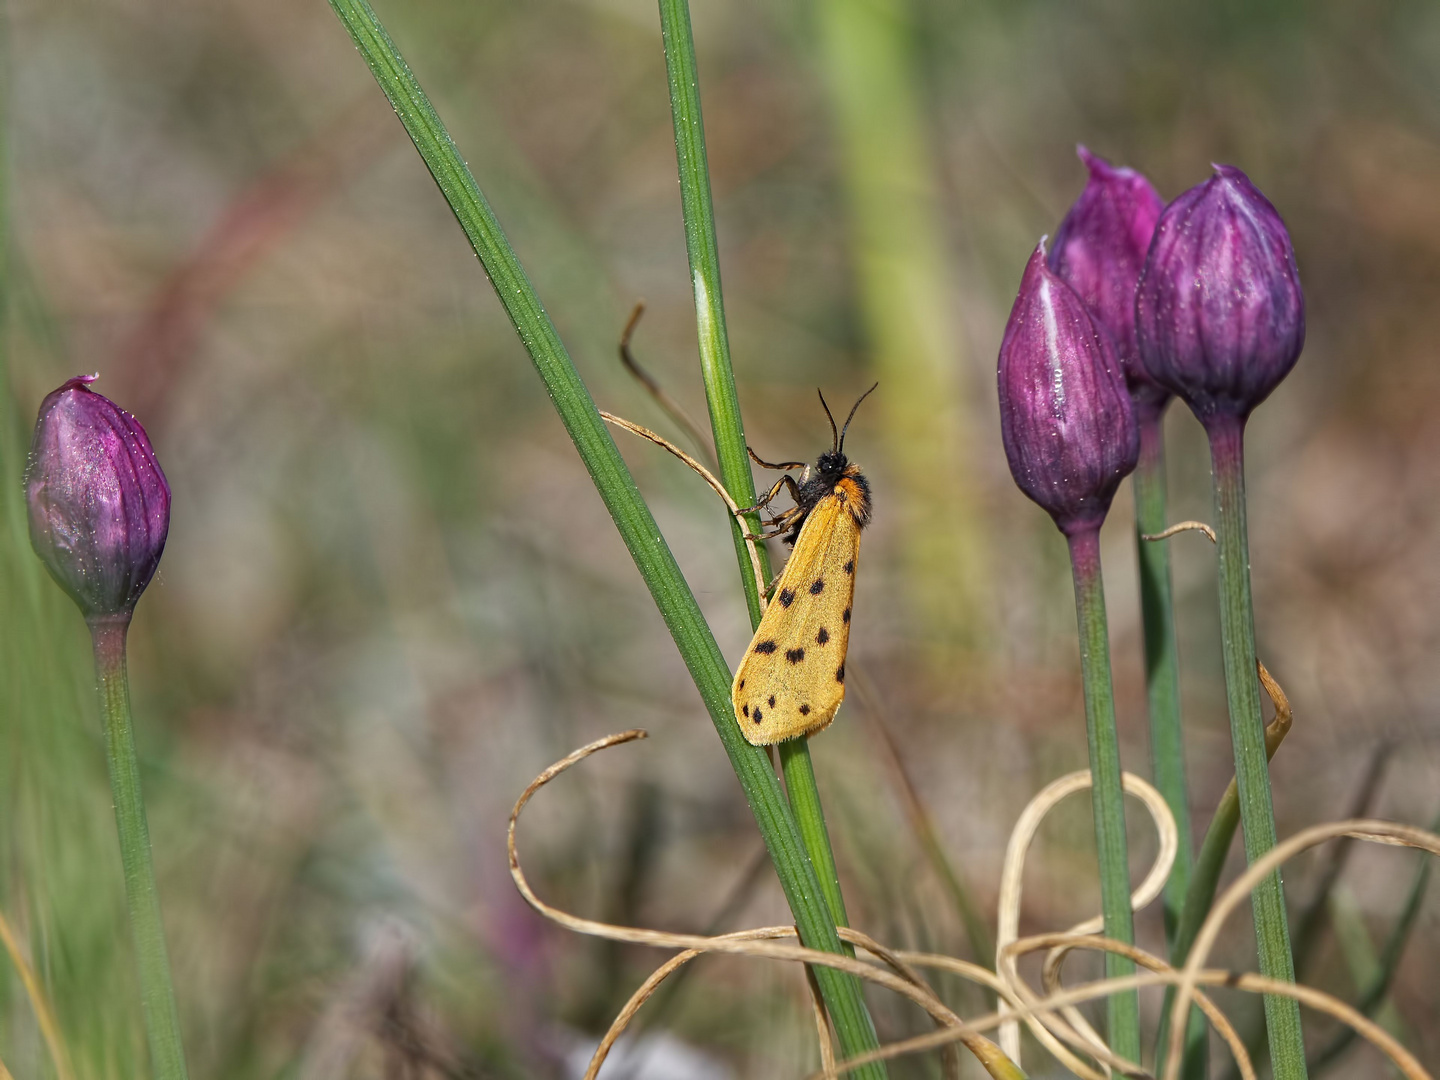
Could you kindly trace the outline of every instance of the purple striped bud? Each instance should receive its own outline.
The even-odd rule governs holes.
[[[1216,165],[1214,177],[1174,199],[1161,216],[1137,292],[1136,305],[1137,342],[1143,362],[1154,377],[1185,400],[1203,424],[1218,416],[1244,419],[1287,376],[1302,350],[1305,332],[1304,299],[1290,237],[1276,209],[1238,168]]]
[[[1097,323],[1079,294],[1048,268],[1043,238],[1027,266],[1001,344],[997,369],[1002,437],[1011,472],[1021,490],[1051,514],[1060,530],[1068,535],[1102,524],[1119,483],[1137,464],[1140,433],[1119,361],[1108,332]]]
[[[1060,225],[1049,258],[1049,268],[1067,281],[1078,293],[1113,338],[1130,391],[1138,410],[1162,410],[1172,394],[1152,378],[1139,358],[1135,338],[1135,291],[1164,203],[1147,178],[1132,169],[1113,166],[1081,145],[1076,151],[1090,173],[1086,186]]]
[[[144,429],[133,416],[87,386],[96,376],[81,376],[68,381],[42,401],[32,442],[25,480],[32,546],[58,584],[72,597],[87,618],[129,615],[154,574],[165,544],[169,526],[170,490]]]

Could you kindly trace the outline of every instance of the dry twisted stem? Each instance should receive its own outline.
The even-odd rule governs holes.
[[[1198,973],[1197,985],[1218,986],[1259,994],[1274,994],[1291,997],[1350,1026],[1388,1055],[1408,1080],[1434,1080],[1407,1051],[1358,1011],[1328,994],[1303,986],[1273,980],[1259,975],[1208,968]],[[1071,1006],[1138,989],[1180,985],[1186,973],[1155,960],[1163,968],[1157,972],[1091,982],[1042,999],[1044,1008],[1033,1011],[1041,1017],[1061,1008]],[[936,1048],[956,1038],[952,1031],[942,1030],[891,1044],[841,1063],[846,1071],[867,1063]],[[986,1031],[1014,1018],[997,1012],[969,1021],[971,1030]],[[1081,946],[1121,951],[1131,948],[1119,942],[1097,937],[1086,940]],[[1040,935],[1037,948],[1051,948],[1057,935]],[[1021,1010],[1024,1019],[1033,1012],[1028,1006]]]
[[[1200,982],[1199,973],[1229,915],[1265,877],[1294,855],[1329,839],[1343,836],[1387,845],[1412,847],[1440,855],[1440,837],[1423,829],[1379,820],[1354,819],[1310,827],[1278,844],[1254,863],[1217,899],[1196,938],[1179,981],[1172,1014],[1165,1080],[1177,1080],[1185,1015],[1194,996],[1194,987]],[[1353,1009],[1331,998],[1331,1002],[1345,1010],[1345,1014],[1325,1008],[1385,1052],[1408,1079],[1413,1080],[1430,1077],[1417,1060],[1384,1030]],[[1282,983],[1264,992],[1289,995],[1312,1007],[1321,1008],[1311,996],[1329,997],[1303,987]]]
[[[576,932],[623,942],[700,952],[721,952],[824,965],[876,983],[913,1000],[941,1024],[957,1029],[957,1037],[997,1079],[1008,1080],[1022,1075],[990,1041],[969,1030],[964,1021],[942,1003],[925,983],[907,971],[907,977],[849,957],[798,946],[773,943],[760,939],[796,936],[792,927],[776,927],[715,937],[671,933],[607,924],[574,916],[544,903],[532,890],[520,866],[515,836],[519,815],[536,791],[560,774],[597,751],[647,737],[643,730],[635,729],[596,740],[547,768],[526,788],[511,811],[507,834],[507,848],[512,878],[525,901],[547,918]],[[892,953],[858,933],[846,937],[874,952],[882,961],[891,963]],[[601,1046],[607,1054],[619,1033],[612,1024],[612,1033]],[[644,999],[633,997],[624,1014],[628,1018]],[[686,961],[677,956],[666,966],[666,975]],[[591,1077],[599,1068],[599,1062],[592,1062]],[[895,962],[893,966],[905,972],[903,963]]]
[[[1008,947],[1018,938],[1023,868],[1026,855],[1044,817],[1064,798],[1089,788],[1093,779],[1088,771],[1077,771],[1051,782],[1026,805],[1012,832],[1003,864],[999,900],[996,969],[998,976],[1019,994],[1023,984],[1018,975],[1016,956]],[[1123,774],[1124,791],[1142,801],[1155,823],[1160,842],[1156,860],[1143,884],[1132,895],[1132,908],[1138,911],[1161,894],[1178,849],[1178,832],[1163,796],[1144,780],[1128,772]],[[1037,1039],[1070,1069],[1085,1080],[1103,1080],[1104,1074],[1087,1066],[1062,1045],[1059,1027],[1053,1019],[1047,1025],[1033,1018],[1028,1023]],[[1114,1056],[1076,1009],[1068,1006],[1064,1013],[1070,1027],[1081,1036],[1080,1044],[1104,1063],[1123,1072],[1133,1072],[1136,1066]],[[1000,1044],[1010,1058],[1019,1063],[1020,1039],[1018,1022],[1008,1022],[1000,1029]],[[1103,928],[1103,919],[1097,917],[1078,924],[1067,933],[1078,938]],[[1001,1004],[1001,1015],[1008,1010]]]
[[[1141,539],[1152,542],[1165,540],[1184,531],[1198,531],[1207,536],[1213,544],[1218,543],[1216,534],[1212,527],[1203,522],[1192,520],[1186,520],[1175,524],[1158,533],[1141,535]]]
[[[601,409],[599,414],[606,422],[626,430],[659,446],[686,464],[695,472],[716,492],[740,526],[744,536],[759,594],[763,598],[766,594],[767,584],[754,538],[750,535],[741,510],[720,481],[701,463],[664,437],[640,425]]]
[[[943,1026],[939,1031],[891,1044],[837,1064],[828,1047],[828,1024],[822,1042],[822,1079],[831,1080],[863,1064],[961,1043],[977,1056],[991,1076],[1013,1080],[1024,1075],[999,1047],[979,1034],[1018,1019],[1047,1034],[1066,1056],[1060,1059],[1083,1077],[1104,1076],[1068,1052],[1066,1042],[1109,1066],[1133,1068],[1058,1015],[1079,1004],[1143,987],[1178,986],[1171,1033],[1177,1030],[1192,1002],[1202,1009],[1235,1054],[1244,1078],[1255,1072],[1234,1032],[1197,986],[1222,986],[1253,993],[1289,996],[1346,1024],[1386,1054],[1408,1080],[1434,1080],[1415,1058],[1389,1034],[1352,1007],[1320,991],[1251,974],[1200,968],[1227,916],[1269,870],[1297,852],[1329,838],[1341,835],[1440,853],[1440,836],[1395,823],[1357,820],[1310,828],[1278,846],[1227,889],[1202,929],[1183,972],[1132,946],[1094,935],[1071,932],[1038,935],[1004,944],[1000,957],[1012,971],[1020,955],[1049,949],[1044,997],[1017,978],[1011,980],[954,957],[889,950],[856,930],[840,929],[841,937],[879,958],[890,970],[845,956],[777,942],[797,937],[794,927],[769,927],[712,937],[668,933],[604,924],[573,916],[545,904],[533,893],[521,870],[514,838],[519,814],[536,791],[560,773],[599,750],[646,737],[644,731],[632,730],[591,743],[548,768],[522,794],[509,817],[508,846],[512,876],[521,894],[542,915],[577,932],[614,940],[685,950],[668,960],[635,992],[595,1053],[586,1080],[594,1079],[613,1044],[638,1009],[667,976],[703,952],[719,952],[825,965],[881,985],[914,1000]],[[944,1006],[914,970],[915,966],[945,969],[996,991],[1007,1010],[965,1022]],[[1118,952],[1151,970],[1147,973],[1089,983],[1067,990],[1058,985],[1059,966],[1065,953],[1080,948]],[[1173,1080],[1180,1056],[1173,1047],[1165,1080]],[[1150,884],[1149,879],[1136,894],[1143,896]]]

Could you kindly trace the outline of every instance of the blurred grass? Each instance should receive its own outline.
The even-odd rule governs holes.
[[[132,660],[146,784],[195,1075],[236,1078],[322,1075],[321,1029],[375,967],[386,917],[410,927],[410,980],[396,1005],[477,1076],[563,1075],[560,1054],[605,990],[593,951],[531,922],[504,877],[500,829],[511,799],[540,768],[592,737],[639,724],[655,733],[644,753],[598,766],[534,818],[537,886],[570,908],[598,914],[620,895],[632,789],[658,784],[659,843],[634,917],[651,925],[701,929],[752,855],[755,830],[625,555],[495,305],[474,283],[472,257],[324,7],[220,2],[191,9],[138,3],[12,7],[11,280],[1,468],[0,599],[10,627],[0,640],[0,901],[45,978],[80,1077],[131,1078],[141,1045],[83,628],[28,553],[17,483],[35,405],[63,377],[100,368],[106,394],[139,408],[162,350],[132,336],[227,219],[270,180],[324,154],[322,133],[356,116],[354,154],[337,151],[342,187],[283,221],[206,307],[145,416],[176,490],[176,521],[159,581],[139,609]],[[1170,197],[1226,159],[1248,169],[1290,222],[1311,304],[1310,340],[1299,368],[1252,424],[1252,538],[1260,654],[1295,702],[1296,729],[1273,773],[1282,835],[1343,807],[1374,741],[1401,745],[1374,813],[1420,823],[1434,814],[1440,613],[1434,289],[1440,284],[1440,13],[1426,3],[1031,3],[901,7],[912,107],[934,169],[925,258],[941,260],[936,310],[951,326],[953,371],[927,370],[958,443],[928,453],[904,417],[933,421],[920,390],[881,374],[885,408],[859,413],[849,441],[877,487],[853,635],[945,845],[988,913],[1007,829],[1030,792],[1084,761],[1070,598],[1049,523],[1012,489],[992,408],[994,354],[1025,256],[1081,188],[1075,141],[1147,171]],[[664,418],[614,361],[614,343],[637,296],[649,303],[636,351],[693,414],[703,409],[659,34],[648,2],[397,6],[394,26],[496,202],[601,404],[669,433]],[[732,350],[750,440],[759,453],[811,456],[829,441],[813,388],[857,393],[877,369],[829,54],[811,44],[820,9],[710,3],[695,10]],[[888,939],[964,951],[961,922],[912,841],[858,713],[848,709],[813,747],[853,920]],[[686,981],[664,1026],[748,1075],[795,1075],[816,1063],[796,973],[713,960]],[[1230,775],[1214,618],[1212,552],[1172,540],[1193,810],[1204,822]],[[749,626],[711,494],[663,456],[621,446],[728,656],[744,648]],[[914,580],[913,548],[954,539],[913,534],[908,502],[944,469],[934,491],[968,482],[984,565],[981,659],[961,666],[932,633],[945,594]],[[1085,803],[1046,828],[1027,879],[1025,929],[1066,925],[1095,911]],[[1124,762],[1141,770],[1148,757],[1126,496],[1104,541]],[[1430,889],[1390,993],[1425,1063],[1440,1061],[1431,959],[1440,947]],[[1208,517],[1208,474],[1197,429],[1180,414],[1169,422],[1172,518]],[[13,972],[0,960],[0,1054],[17,1077],[44,1075],[44,1053]],[[1371,928],[1389,926],[1409,870],[1358,858],[1342,879]],[[357,1077],[383,1077],[395,1030],[370,1021],[338,1039]],[[786,918],[779,892],[764,885],[731,925]],[[1322,941],[1313,981],[1352,994],[1343,957]],[[909,1012],[874,998],[882,1034],[913,1029]],[[654,957],[622,950],[621,978],[632,987]],[[1346,1075],[1384,1076],[1374,1057],[1354,1050]],[[1317,868],[1302,861],[1286,873],[1303,898]],[[1158,912],[1145,913],[1140,941],[1163,941]],[[1148,831],[1134,827],[1136,864],[1150,858]]]

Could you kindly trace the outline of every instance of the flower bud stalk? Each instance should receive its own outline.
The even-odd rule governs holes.
[[[1276,833],[1257,670],[1248,546],[1243,456],[1244,417],[1220,414],[1205,424],[1211,446],[1218,562],[1222,646],[1240,810],[1247,860],[1251,864],[1276,845]],[[1252,904],[1261,974],[1293,983],[1295,977],[1282,882],[1278,868],[1253,891]],[[1298,1002],[1290,998],[1266,995],[1264,1002],[1273,1073],[1277,1080],[1303,1080],[1307,1075]]]
[[[126,652],[128,630],[135,604],[152,578],[164,548],[169,525],[170,489],[144,430],[136,418],[88,387],[95,375],[72,378],[44,399],[39,411],[25,478],[30,537],[34,550],[55,581],[77,605],[91,630],[108,766],[152,1072],[156,1080],[186,1080],[187,1076],[153,863],[130,706]]]
[[[1123,781],[1113,695],[1107,621],[1100,556],[1099,524],[1067,535],[1072,565],[1081,656],[1088,748],[1092,779],[1092,809],[1099,862],[1104,933],[1108,937],[1130,944],[1134,939],[1124,808]],[[1138,1064],[1140,1060],[1138,998],[1134,991],[1112,995],[1108,1000],[1108,1044],[1115,1053]],[[1115,953],[1105,953],[1106,978],[1119,978],[1134,974],[1134,962]]]
[[[1140,430],[1140,456],[1132,478],[1152,766],[1155,785],[1171,810],[1178,832],[1178,849],[1163,895],[1164,929],[1172,963],[1181,963],[1181,918],[1191,886],[1194,856],[1180,705],[1179,669],[1169,545],[1162,541],[1147,541],[1144,537],[1162,532],[1167,526],[1167,489],[1163,424],[1166,402],[1148,408],[1136,397],[1137,419]],[[1191,1010],[1181,1074],[1183,1080],[1203,1080],[1208,1074],[1209,1023],[1197,1006]],[[1157,1045],[1157,1071],[1162,1063],[1173,988],[1167,989]]]
[[[145,1021],[154,1075],[159,1080],[186,1080],[187,1074],[182,1045],[177,1005],[170,972],[133,729],[127,669],[126,646],[130,614],[91,617],[88,622],[92,634],[108,764]]]
[[[1173,944],[1177,919],[1186,893],[1193,854],[1180,713],[1179,676],[1169,552],[1167,543],[1144,540],[1168,527],[1163,422],[1163,412],[1137,409],[1140,432],[1140,455],[1133,478],[1137,556],[1139,574],[1151,744],[1155,781],[1174,817],[1179,834],[1179,850],[1164,892],[1164,920],[1167,944]]]

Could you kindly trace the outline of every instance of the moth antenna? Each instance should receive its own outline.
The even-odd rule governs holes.
[[[859,406],[878,386],[878,381],[866,391],[859,398],[852,407],[846,421],[839,434],[836,450],[843,450],[843,446],[845,434],[848,430],[848,426]]]
[[[823,392],[817,387],[817,392],[832,429],[832,451],[838,451],[842,442],[842,438],[836,427],[836,423],[823,396]]]

